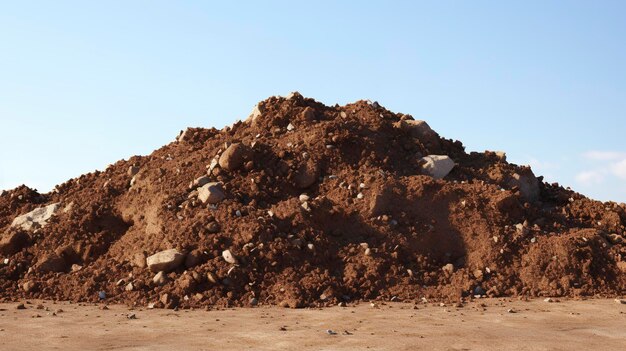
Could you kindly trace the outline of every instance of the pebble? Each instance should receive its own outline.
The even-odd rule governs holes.
[[[305,195],[304,193],[299,195],[299,201],[301,202],[305,202],[309,201],[310,197],[306,194]]]
[[[236,258],[230,251],[231,250],[225,250],[222,252],[222,256],[225,261],[232,264],[236,264],[237,263],[237,259]]]
[[[447,264],[442,267],[442,269],[443,271],[448,273],[451,274],[454,272],[454,265],[450,263]]]
[[[327,331],[326,329],[326,333],[330,335],[335,335],[338,333],[330,329],[328,329]]]
[[[619,304],[626,304],[626,299],[615,299],[614,301]]]
[[[156,272],[163,271],[168,272],[176,269],[183,263],[185,259],[185,255],[181,253],[175,249],[170,249],[158,252],[150,256],[146,259],[146,263],[148,267],[152,272]]]
[[[22,303],[21,303],[17,305],[16,308],[17,310],[21,310],[26,309],[25,305]]]
[[[220,202],[225,198],[225,194],[222,188],[222,184],[218,182],[211,182],[204,185],[198,189],[198,199],[203,203],[216,204]]]

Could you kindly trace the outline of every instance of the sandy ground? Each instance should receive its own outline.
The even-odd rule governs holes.
[[[626,305],[609,300],[565,301],[549,303],[542,300],[526,301],[487,299],[469,303],[462,307],[419,304],[415,310],[413,304],[389,303],[373,307],[368,302],[352,307],[334,307],[322,309],[287,309],[275,307],[262,307],[250,309],[229,309],[206,311],[187,311],[131,309],[125,306],[110,306],[104,311],[101,306],[88,306],[75,304],[32,301],[25,303],[25,309],[17,310],[18,303],[0,304],[0,350],[7,350],[240,350],[244,349],[263,350],[500,350],[626,350]],[[129,319],[128,314],[134,314],[137,319]]]

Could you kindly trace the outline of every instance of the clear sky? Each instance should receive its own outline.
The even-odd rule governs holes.
[[[295,90],[327,104],[343,104],[360,99],[374,99],[392,111],[407,113],[426,121],[443,136],[463,141],[469,151],[504,150],[512,162],[532,165],[536,174],[601,200],[626,201],[626,1],[248,1],[0,1],[0,189],[8,189],[23,183],[47,192],[56,184],[136,154],[145,154],[173,140],[179,131],[189,126],[222,127],[247,116],[256,102],[272,95],[284,95]]]

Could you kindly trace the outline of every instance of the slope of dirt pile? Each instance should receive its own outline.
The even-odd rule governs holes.
[[[286,98],[273,97],[259,103],[247,120],[221,130],[191,128],[180,134],[176,140],[147,156],[136,156],[58,185],[51,193],[42,194],[23,186],[0,195],[0,297],[10,300],[24,297],[84,301],[110,301],[158,307],[275,304],[293,307],[326,305],[358,300],[434,298],[448,300],[477,295],[498,296],[545,296],[616,295],[626,292],[625,204],[596,202],[556,184],[544,183],[527,168],[508,163],[503,152],[466,153],[461,142],[442,138],[425,123],[366,101],[329,107],[295,93]]]

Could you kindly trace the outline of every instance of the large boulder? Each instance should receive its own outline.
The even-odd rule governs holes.
[[[181,253],[175,249],[169,249],[156,253],[151,256],[147,257],[146,262],[149,269],[153,272],[157,272],[161,271],[168,272],[176,269],[183,263],[185,259],[185,255]]]
[[[211,182],[204,185],[198,189],[198,199],[204,203],[215,204],[221,201],[225,198],[225,194],[222,188],[222,184],[218,182]]]
[[[420,161],[422,169],[425,173],[431,176],[436,179],[441,179],[448,175],[455,166],[455,162],[448,156],[444,155],[430,155],[423,157]]]
[[[10,227],[20,228],[28,231],[40,228],[46,225],[47,221],[58,211],[59,207],[59,203],[54,203],[47,206],[37,208],[34,210],[25,214],[19,216],[14,219]]]

